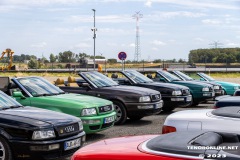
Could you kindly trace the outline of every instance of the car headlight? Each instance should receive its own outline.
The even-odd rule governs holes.
[[[174,91],[173,90],[172,95],[177,96],[178,95],[182,95],[182,92],[180,91]]]
[[[239,88],[239,86],[234,86],[234,90],[238,90]]]
[[[83,131],[83,125],[81,120],[78,122],[80,132],[82,129]]]
[[[40,130],[38,131],[34,131],[32,137],[33,140],[40,140],[44,139],[55,138],[55,134],[54,130]]]
[[[215,85],[214,84],[214,89],[220,90],[219,89],[221,88],[219,86]]]
[[[209,92],[209,88],[208,87],[204,87],[203,89],[202,87],[202,91]]]
[[[82,110],[81,115],[83,116],[96,115],[97,113],[95,108],[86,108]]]
[[[139,102],[150,102],[151,101],[150,96],[144,96],[139,98]]]

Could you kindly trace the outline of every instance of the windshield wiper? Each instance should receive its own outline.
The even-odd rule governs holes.
[[[12,106],[4,107],[0,108],[2,110],[4,110],[16,108],[25,107],[23,106],[19,105],[21,106]]]
[[[49,94],[43,93],[45,94],[39,94],[34,96],[34,97],[47,96],[51,96],[53,94]]]

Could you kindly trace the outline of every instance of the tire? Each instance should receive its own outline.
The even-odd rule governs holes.
[[[143,116],[128,116],[131,120],[135,121],[139,120],[143,118]]]
[[[115,108],[116,116],[115,124],[118,125],[125,123],[125,122],[127,119],[127,115],[126,110],[124,106],[121,102],[117,101],[113,101],[113,104]]]
[[[0,159],[3,160],[13,160],[11,148],[10,150],[10,147],[7,142],[4,138],[0,137]]]
[[[165,112],[171,112],[172,111],[177,107],[173,106],[166,106],[162,108],[162,111]]]

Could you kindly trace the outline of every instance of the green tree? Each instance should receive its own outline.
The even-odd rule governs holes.
[[[55,54],[51,53],[50,55],[50,59],[49,57],[51,63],[57,62],[56,61],[57,57],[53,55]]]
[[[38,61],[35,59],[31,59],[28,63],[28,68],[32,69],[36,69],[38,66]]]
[[[110,63],[112,64],[117,63],[117,59],[112,58],[107,60],[109,64]]]
[[[65,52],[60,52],[58,56],[58,61],[61,62],[65,63],[76,62],[76,58],[75,53],[74,53],[70,51],[63,51]]]

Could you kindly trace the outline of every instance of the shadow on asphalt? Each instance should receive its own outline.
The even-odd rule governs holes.
[[[129,126],[134,126],[138,127],[139,126],[143,126],[148,125],[152,123],[152,121],[146,120],[140,119],[142,120],[133,120],[127,119],[127,121],[122,125]]]

